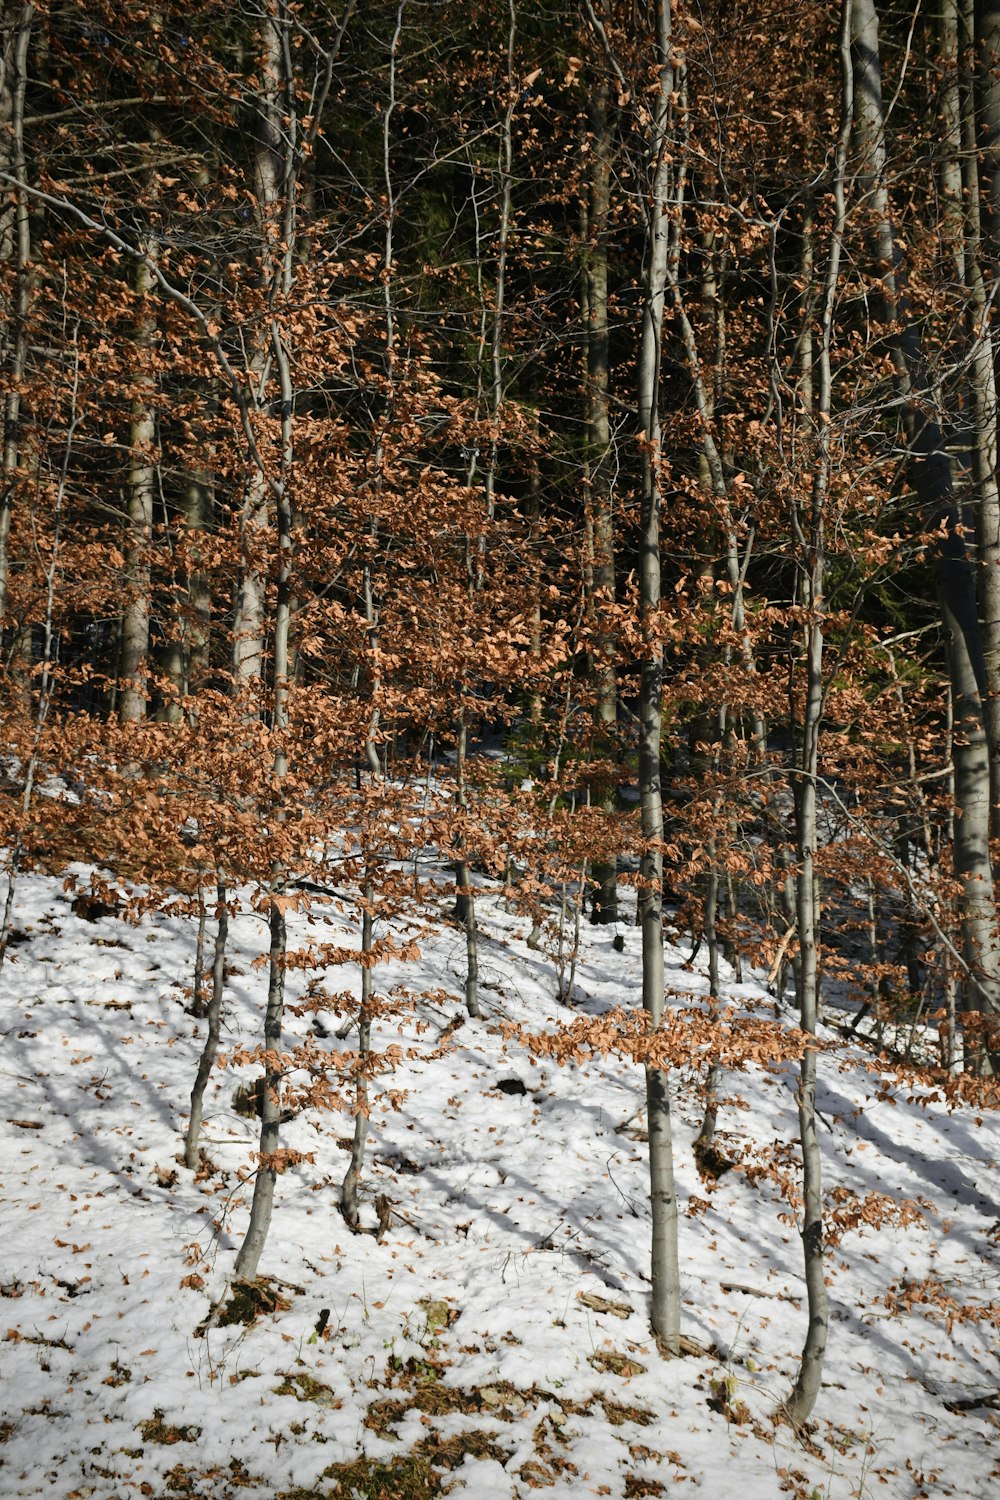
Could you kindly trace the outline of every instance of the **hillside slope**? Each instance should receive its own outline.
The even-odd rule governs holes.
[[[184,1011],[196,937],[193,918],[82,921],[57,881],[24,876],[17,895],[18,942],[3,969],[3,1380],[0,1398],[0,1497],[74,1497],[425,1496],[442,1490],[483,1500],[529,1494],[655,1496],[687,1483],[715,1497],[957,1496],[987,1500],[1000,1483],[996,1309],[1000,1303],[1000,1119],[926,1100],[927,1089],[882,1084],[858,1052],[822,1059],[820,1101],[826,1187],[921,1202],[920,1218],[894,1227],[850,1229],[829,1255],[832,1342],[815,1429],[804,1441],[770,1418],[793,1379],[805,1326],[798,1236],[766,1168],[796,1136],[793,1068],[727,1080],[719,1145],[742,1165],[706,1186],[691,1157],[699,1110],[694,1078],[678,1079],[676,1102],[686,1333],[706,1352],[664,1361],[647,1333],[648,1225],[639,1069],[612,1059],[577,1068],[534,1064],[503,1023],[538,1029],[613,1005],[639,1003],[638,934],[629,928],[620,954],[608,930],[584,928],[572,1006],[556,1004],[552,959],[525,946],[526,927],[492,891],[481,899],[484,1021],[461,1020],[462,935],[443,924],[419,934],[420,960],[377,969],[375,988],[438,992],[395,1037],[409,1052],[391,1081],[399,1107],[373,1113],[363,1206],[372,1226],[376,1193],[393,1205],[385,1238],[350,1235],[337,1209],[350,1119],[307,1111],[287,1126],[287,1143],[314,1156],[279,1178],[277,1212],[261,1270],[272,1277],[273,1305],[250,1323],[201,1329],[242,1236],[249,1194],[239,1175],[255,1145],[256,1125],[231,1109],[236,1070],[218,1071],[209,1089],[204,1148],[213,1168],[196,1183],[176,1160],[204,1026]],[[232,922],[225,1045],[253,1044],[267,977],[252,966],[266,945],[265,923],[246,912]],[[669,982],[678,995],[706,988],[680,948],[668,950]],[[323,938],[358,945],[349,907]],[[732,996],[773,1013],[770,998],[749,984]],[[289,918],[293,942],[310,932],[305,913]],[[310,1031],[309,1014],[288,1021],[291,1035]],[[357,983],[353,964],[335,983]]]

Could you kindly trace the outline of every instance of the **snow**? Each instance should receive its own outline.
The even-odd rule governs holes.
[[[449,1494],[503,1500],[541,1488],[553,1496],[661,1494],[689,1485],[714,1497],[995,1496],[999,1488],[995,1302],[1000,1298],[999,1118],[927,1100],[928,1088],[884,1082],[855,1047],[820,1060],[821,1141],[827,1185],[923,1201],[919,1223],[849,1230],[829,1253],[831,1344],[814,1428],[801,1438],[771,1418],[794,1378],[806,1322],[799,1237],[774,1186],[736,1169],[706,1187],[690,1152],[700,1121],[695,1078],[678,1077],[675,1098],[685,1332],[707,1351],[671,1361],[659,1355],[648,1329],[648,1226],[640,1069],[614,1058],[568,1069],[532,1060],[503,1023],[542,1029],[639,998],[639,933],[624,927],[625,953],[612,950],[612,931],[583,927],[572,1007],[557,1002],[553,957],[525,946],[529,927],[494,890],[480,892],[482,1021],[462,1021],[440,1058],[427,1056],[461,1008],[465,936],[436,916],[413,963],[388,962],[375,971],[375,990],[447,991],[395,1029],[383,1022],[376,1045],[400,1042],[410,1054],[387,1084],[406,1091],[400,1108],[372,1112],[362,1209],[374,1226],[373,1195],[387,1193],[395,1213],[383,1242],[349,1233],[337,1209],[351,1119],[305,1111],[284,1129],[284,1144],[315,1155],[280,1177],[272,1233],[260,1267],[284,1299],[250,1325],[202,1327],[225,1283],[246,1223],[256,1124],[233,1113],[230,1095],[247,1070],[219,1069],[209,1087],[203,1143],[215,1170],[197,1183],[177,1160],[204,1027],[184,1010],[193,966],[195,918],[80,919],[57,880],[21,876],[14,923],[23,935],[2,969],[4,1053],[0,1497],[86,1497],[390,1494],[407,1457],[426,1456]],[[794,1067],[725,1078],[719,1143],[727,1153],[765,1162],[796,1135]],[[266,924],[247,910],[231,920],[225,1046],[255,1044],[264,1006]],[[668,992],[679,1003],[706,990],[681,948],[668,948]],[[907,1306],[902,1288],[931,1276],[954,1301],[952,1320],[930,1302]],[[322,914],[325,941],[358,947],[350,911]],[[745,983],[731,997],[772,1015],[771,997]],[[289,913],[290,942],[317,938],[306,913]],[[354,966],[330,971],[330,988],[358,987]],[[289,1037],[313,1035],[308,1015],[288,1020]],[[524,1095],[495,1087],[518,1078]],[[305,977],[289,974],[293,1000]]]

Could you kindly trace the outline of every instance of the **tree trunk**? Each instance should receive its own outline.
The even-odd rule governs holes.
[[[983,208],[983,250],[986,262],[986,275],[991,285],[1000,273],[1000,0],[962,0],[962,18],[966,41],[972,35],[975,49],[975,115],[979,123],[979,157]],[[973,12],[970,26],[969,9]]]
[[[225,883],[220,879],[217,885],[217,923],[212,972],[212,993],[207,1010],[208,1029],[192,1091],[189,1121],[185,1139],[185,1165],[192,1171],[197,1169],[199,1162],[199,1139],[202,1122],[205,1091],[217,1058],[221,1031],[222,1007],[225,979],[225,956],[228,933],[228,909]],[[196,986],[196,1002],[198,998],[198,986]]]
[[[363,889],[362,936],[361,993],[358,1017],[358,1069],[355,1082],[355,1126],[349,1166],[341,1188],[341,1210],[346,1223],[355,1234],[361,1229],[358,1202],[358,1191],[368,1133],[369,1101],[366,1070],[370,1053],[372,973],[371,965],[365,961],[372,950],[373,927],[371,882],[367,879]]]
[[[293,242],[282,243],[285,216],[281,212],[290,176],[286,159],[287,136],[282,120],[284,65],[282,36],[283,0],[273,15],[266,12],[261,16],[259,62],[261,86],[254,105],[253,183],[260,250],[270,297],[281,284],[281,268],[293,251]],[[235,691],[250,696],[263,679],[266,626],[266,586],[271,488],[259,462],[249,468],[240,520],[241,568],[234,610],[233,673]],[[260,409],[268,405],[266,389],[272,350],[270,337],[257,337],[248,368],[252,404]]]
[[[281,906],[273,900],[269,911],[270,942],[269,957],[269,981],[264,1030],[264,1074],[261,1101],[261,1125],[258,1162],[249,1224],[235,1263],[234,1276],[248,1282],[255,1278],[270,1226],[278,1167],[274,1158],[279,1149],[281,1066],[281,1056],[286,940],[286,924]]]
[[[478,934],[471,869],[465,857],[457,859],[455,867],[456,891],[455,918],[463,924],[466,936],[466,969],[465,992],[466,1008],[470,1018],[477,1019],[482,1015],[478,994]],[[464,721],[459,725],[456,747],[456,803],[464,812],[468,806],[465,785],[465,769],[467,749],[467,731]]]
[[[281,444],[278,481],[267,487],[265,474],[258,471],[265,501],[269,489],[276,501],[277,598],[273,625],[272,686],[275,739],[273,770],[277,786],[274,820],[283,823],[281,784],[287,772],[287,749],[283,735],[288,723],[287,710],[292,584],[292,505],[294,392],[289,354],[280,324],[273,312],[268,324],[269,358],[261,364],[260,382],[271,362],[277,374],[280,394]],[[253,1279],[269,1231],[278,1166],[273,1159],[279,1148],[281,1059],[287,934],[282,899],[285,872],[277,858],[271,870],[269,913],[270,942],[268,995],[264,1029],[265,1069],[258,1168],[248,1230],[236,1260],[235,1275],[245,1280]],[[276,16],[264,18],[262,42],[265,88],[260,100],[258,148],[255,157],[262,246],[268,258],[271,286],[287,294],[290,287],[294,241],[292,205],[286,200],[282,214],[278,195],[292,191],[291,164],[280,155],[282,143],[293,138],[283,127],[278,111],[286,62],[284,35],[288,23],[280,4]],[[246,619],[251,631],[235,640],[237,691],[262,675],[263,613],[257,622]],[[263,608],[263,574],[253,565],[244,570],[244,603],[259,596]],[[256,664],[240,650],[255,643],[261,648]],[[265,392],[262,383],[257,398],[263,403]],[[254,514],[267,516],[265,506]],[[240,679],[241,662],[247,676]]]
[[[184,693],[195,696],[208,680],[210,661],[211,624],[211,590],[209,576],[202,559],[202,542],[194,544],[187,584],[187,605],[188,615],[185,625],[186,648],[185,657]],[[190,536],[199,538],[211,528],[214,506],[214,477],[207,471],[192,475],[187,485],[185,499],[187,529]]]
[[[991,137],[1000,136],[1000,85],[995,77],[1000,64],[1000,6],[990,17],[982,16],[986,29],[974,50],[972,5],[964,0],[960,26],[957,0],[942,0],[942,40],[950,70],[952,54],[955,58],[955,86],[946,91],[950,117],[953,96],[961,108],[959,137],[954,143],[954,164],[948,168],[964,187],[965,212],[958,224],[965,229],[960,264],[965,283],[969,381],[972,424],[971,452],[975,499],[979,605],[986,688],[983,705],[990,768],[991,834],[1000,838],[1000,488],[997,481],[998,441],[997,386],[992,327],[997,268],[984,266],[984,255],[994,254],[993,237],[1000,214],[1000,204],[991,200],[993,188],[1000,190],[1000,179],[986,172],[982,201],[976,126],[977,110],[984,142],[983,161],[989,162]],[[973,61],[984,71],[974,79]]]
[[[820,1009],[819,906],[815,859],[818,841],[817,786],[820,762],[819,749],[824,697],[822,672],[824,643],[826,510],[831,478],[832,346],[846,215],[845,180],[856,89],[851,50],[852,0],[843,0],[840,36],[842,98],[840,127],[833,170],[834,216],[819,324],[818,356],[814,376],[816,461],[808,517],[792,509],[793,534],[805,582],[806,622],[804,628],[806,675],[799,764],[794,788],[797,859],[795,878],[795,908],[799,953],[796,973],[800,1028],[810,1037],[815,1036]],[[801,1425],[810,1416],[819,1394],[828,1335],[829,1316],[824,1267],[822,1177],[816,1115],[816,1051],[808,1042],[800,1064],[798,1107],[803,1173],[802,1238],[809,1321],[798,1376],[784,1409],[794,1425]]]
[[[125,605],[122,619],[119,714],[122,722],[136,722],[145,717],[147,705],[147,661],[149,642],[151,573],[150,558],[156,485],[155,445],[156,441],[156,377],[152,369],[152,347],[156,332],[156,311],[151,296],[155,283],[152,269],[145,259],[136,262],[134,290],[142,306],[135,341],[138,372],[129,434],[128,521],[125,561]],[[142,246],[146,257],[155,262],[158,247],[151,234]]]
[[[820,986],[817,927],[819,917],[814,863],[817,840],[816,781],[819,767],[818,746],[823,693],[822,676],[823,629],[822,620],[824,574],[822,497],[819,509],[814,511],[810,551],[809,603],[810,617],[806,630],[807,678],[801,771],[796,787],[795,809],[797,841],[796,906],[799,951],[798,998],[800,1027],[809,1035],[815,1035],[818,1017]],[[820,1390],[829,1319],[824,1269],[822,1175],[815,1106],[816,1084],[816,1051],[808,1045],[800,1064],[798,1107],[803,1170],[803,1212],[802,1235],[809,1321],[798,1378],[785,1410],[796,1426],[809,1418]]]
[[[719,967],[720,949],[717,925],[720,879],[715,861],[717,852],[714,837],[709,837],[707,851],[710,863],[705,892],[703,925],[709,960],[709,1009],[713,1016],[717,1013],[720,990],[720,976]],[[694,1145],[695,1160],[702,1160],[714,1145],[718,1116],[718,1093],[721,1069],[713,1062],[709,1067],[705,1085],[705,1105],[701,1127]]]
[[[659,79],[648,142],[654,170],[648,211],[647,270],[638,375],[638,397],[642,462],[639,582],[644,646],[639,695],[639,789],[644,848],[640,863],[639,907],[642,938],[642,999],[654,1030],[661,1025],[664,1008],[664,969],[662,915],[663,817],[661,787],[661,710],[663,649],[657,633],[661,580],[660,543],[661,472],[659,394],[663,315],[669,251],[671,160],[668,148],[671,101],[675,85],[671,51],[671,14],[669,0],[658,0],[656,48]],[[681,1302],[677,1236],[678,1224],[668,1078],[662,1070],[646,1065],[646,1078],[652,1219],[652,1328],[670,1353],[679,1354]]]
[[[28,198],[24,192],[15,188],[12,202],[0,207],[0,264],[14,265],[12,300],[0,310],[0,366],[5,378],[6,391],[3,404],[3,466],[0,478],[0,629],[5,622],[9,581],[9,540],[13,502],[20,457],[21,388],[27,362],[31,243]],[[32,4],[19,5],[9,2],[4,6],[0,66],[0,171],[22,182],[26,175],[24,143],[24,101],[31,30],[36,13]]]
[[[613,498],[614,458],[611,435],[609,393],[608,225],[610,203],[612,131],[608,111],[609,88],[606,76],[595,81],[590,103],[589,242],[586,253],[587,427],[591,541],[590,578],[594,624],[593,665],[594,711],[597,755],[605,759],[616,754],[617,683],[614,659],[614,639],[605,622],[606,611],[615,603],[615,576]],[[594,923],[614,925],[618,917],[616,860],[595,861],[592,867]],[[609,785],[598,800],[605,813],[613,813],[617,802],[616,789]]]
[[[135,384],[130,420],[124,582],[124,604],[121,624],[119,717],[123,723],[142,721],[147,712],[152,594],[151,552],[157,483],[157,406],[159,379],[156,368],[157,317],[156,270],[159,257],[159,239],[151,218],[157,207],[159,194],[155,164],[151,164],[143,186],[148,228],[138,243],[142,258],[136,260],[133,285],[137,303],[137,322],[135,338]],[[162,29],[162,17],[154,10],[147,19],[152,42]],[[156,126],[149,127],[148,147],[153,157],[162,137]]]

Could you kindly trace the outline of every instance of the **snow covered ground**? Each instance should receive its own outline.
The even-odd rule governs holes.
[[[413,1051],[390,1083],[407,1091],[400,1109],[373,1114],[363,1204],[372,1225],[376,1193],[392,1200],[392,1225],[382,1241],[346,1230],[337,1206],[352,1121],[306,1111],[286,1127],[285,1143],[315,1156],[279,1178],[275,1220],[260,1270],[275,1279],[276,1306],[250,1323],[200,1329],[225,1282],[245,1225],[250,1189],[240,1174],[255,1146],[256,1124],[232,1111],[235,1070],[219,1071],[210,1086],[204,1137],[213,1170],[198,1182],[177,1161],[204,1026],[184,1011],[196,937],[194,918],[82,921],[57,880],[21,877],[14,946],[3,969],[0,1498],[149,1496],[422,1497],[438,1493],[501,1500],[542,1488],[554,1496],[646,1496],[698,1489],[716,1500],[930,1495],[982,1500],[1000,1493],[997,1309],[1000,1298],[1000,1119],[921,1100],[927,1090],[880,1086],[857,1052],[821,1059],[821,1135],[827,1186],[924,1202],[919,1223],[848,1231],[829,1255],[832,1338],[814,1430],[801,1439],[771,1417],[793,1380],[805,1327],[799,1239],[775,1185],[739,1168],[706,1185],[691,1156],[700,1110],[693,1079],[678,1080],[676,1107],[686,1333],[706,1351],[673,1361],[660,1357],[648,1332],[648,1226],[640,1069],[614,1060],[563,1069],[533,1062],[500,1028],[510,1020],[538,1029],[616,1004],[639,1004],[638,933],[626,928],[623,954],[605,929],[584,928],[572,1007],[558,1004],[552,957],[526,947],[527,926],[491,891],[480,899],[483,1020],[455,1026],[442,1056],[426,1057],[461,1010],[464,935],[440,921],[415,962],[377,969],[375,986],[446,991],[401,1038]],[[728,1079],[719,1142],[728,1155],[764,1165],[795,1137],[794,1069]],[[247,911],[232,922],[225,1045],[256,1042],[267,975],[252,965],[268,945],[264,921]],[[678,994],[706,987],[672,948],[668,983]],[[349,909],[322,938],[358,944]],[[302,913],[289,919],[292,942],[308,930]],[[739,997],[769,1007],[761,991],[743,985]],[[306,1016],[289,1021],[290,1036],[310,1031]]]

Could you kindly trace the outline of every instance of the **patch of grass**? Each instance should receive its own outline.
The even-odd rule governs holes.
[[[402,1377],[414,1377],[424,1380],[432,1380],[437,1378],[441,1367],[430,1354],[426,1360],[411,1356],[405,1362],[397,1356],[392,1356],[389,1361],[389,1367],[390,1375],[395,1377],[398,1383]]]
[[[627,1500],[639,1500],[639,1497],[657,1497],[666,1493],[666,1488],[661,1482],[654,1479],[642,1477],[634,1474],[628,1474],[625,1478],[624,1494]]]
[[[534,1489],[553,1486],[555,1482],[554,1473],[542,1462],[535,1460],[527,1460],[517,1472],[517,1477],[530,1488]]]
[[[386,1398],[372,1403],[367,1410],[363,1424],[371,1431],[383,1438],[393,1437],[392,1428],[401,1423],[406,1413],[412,1407],[410,1402]]]
[[[495,1396],[492,1401],[484,1400],[481,1393],[448,1386],[437,1380],[415,1377],[407,1373],[402,1383],[407,1392],[406,1399],[386,1398],[373,1402],[369,1407],[364,1420],[365,1426],[380,1436],[387,1437],[392,1435],[391,1429],[401,1423],[408,1412],[415,1409],[429,1416],[441,1417],[455,1414],[476,1415],[487,1409],[493,1416],[509,1420],[512,1414],[506,1403],[513,1398],[526,1405],[526,1398],[509,1385],[486,1388]],[[526,1397],[531,1398],[534,1393],[528,1392]]]
[[[308,1401],[329,1409],[339,1409],[342,1405],[341,1399],[337,1398],[329,1387],[305,1372],[277,1372],[283,1375],[283,1382],[273,1393],[281,1395],[291,1395],[302,1401]]]
[[[324,1476],[333,1480],[338,1487],[332,1494],[359,1500],[432,1500],[441,1493],[441,1477],[424,1454],[416,1451],[388,1461],[375,1460],[363,1457],[348,1463],[332,1465],[324,1472]],[[326,1500],[314,1492],[281,1496],[279,1500]]]
[[[214,1500],[232,1500],[233,1493],[246,1489],[260,1489],[265,1487],[266,1481],[254,1478],[238,1459],[232,1459],[227,1470],[214,1467],[207,1470],[178,1463],[164,1476],[165,1484],[164,1496],[169,1500],[173,1497],[202,1496],[211,1495]],[[110,1471],[106,1477],[114,1478]]]
[[[291,1305],[289,1299],[280,1293],[267,1277],[260,1277],[251,1282],[235,1282],[229,1300],[220,1313],[217,1321],[220,1326],[239,1324],[248,1325],[254,1323],[259,1316],[289,1309]]]
[[[0,1420],[0,1443],[6,1443],[14,1433],[16,1429],[16,1423],[12,1421]]]
[[[251,1475],[245,1464],[238,1457],[232,1457],[229,1464],[229,1473],[227,1482],[236,1488],[249,1488],[256,1487],[258,1483]]]
[[[627,1422],[631,1422],[641,1426],[647,1426],[655,1420],[655,1414],[644,1408],[633,1405],[628,1406],[606,1397],[601,1402],[607,1421],[613,1426],[620,1426]]]
[[[612,1374],[627,1378],[643,1373],[645,1369],[644,1365],[624,1354],[614,1350],[600,1350],[589,1356],[589,1363],[600,1372]]]
[[[151,1418],[137,1425],[145,1442],[170,1445],[180,1442],[194,1442],[200,1437],[202,1428],[194,1426],[174,1426],[165,1421],[162,1409],[156,1408]]]
[[[460,1468],[467,1456],[476,1459],[491,1459],[504,1465],[511,1453],[496,1441],[496,1434],[482,1430],[465,1431],[445,1439],[433,1430],[408,1453],[388,1461],[361,1457],[349,1463],[330,1465],[323,1477],[333,1479],[338,1488],[331,1494],[361,1500],[431,1500],[442,1493],[442,1474]],[[295,1493],[277,1500],[326,1500],[315,1492]]]
[[[562,1431],[562,1419],[551,1413],[541,1420],[534,1429],[532,1440],[540,1469],[553,1476],[575,1476],[578,1469],[560,1449],[564,1449],[566,1441]],[[563,1418],[570,1410],[585,1411],[589,1407],[579,1407],[569,1403],[563,1410]],[[541,1483],[536,1474],[536,1483]]]
[[[502,1447],[496,1440],[496,1435],[487,1431],[475,1430],[460,1433],[443,1440],[436,1431],[419,1443],[414,1451],[432,1462],[435,1466],[450,1471],[461,1466],[466,1455],[476,1459],[491,1459],[504,1465],[510,1456],[510,1451]]]
[[[190,1495],[195,1494],[195,1487],[200,1477],[197,1471],[178,1463],[164,1476],[166,1489],[169,1494]]]
[[[439,1381],[423,1380],[418,1382],[410,1403],[428,1415],[439,1416],[460,1412],[468,1414],[480,1410],[479,1395],[444,1385]]]

